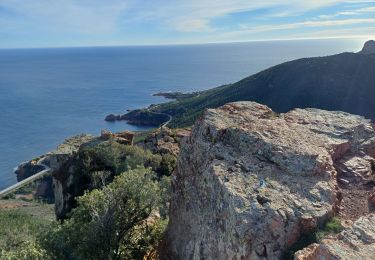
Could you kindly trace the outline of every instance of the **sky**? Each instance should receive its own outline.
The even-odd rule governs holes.
[[[328,38],[356,38],[375,39],[375,0],[184,0],[27,0],[0,0],[0,48],[56,47],[75,46],[151,45],[253,41]]]

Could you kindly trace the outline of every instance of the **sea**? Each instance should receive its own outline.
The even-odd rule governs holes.
[[[112,113],[118,114],[125,113],[127,109],[134,109],[166,101],[163,97],[156,97],[151,94],[163,91],[176,91],[189,92],[207,89],[236,81],[277,64],[299,58],[329,55],[344,52],[358,52],[364,43],[364,39],[332,39],[328,40],[301,40],[192,45],[105,47],[55,48],[33,49],[0,49],[0,190],[16,182],[14,168],[21,163],[52,150],[66,138],[82,133],[98,135],[103,128],[111,131],[132,130],[144,130],[148,128],[128,125],[124,122],[104,122],[105,115]]]

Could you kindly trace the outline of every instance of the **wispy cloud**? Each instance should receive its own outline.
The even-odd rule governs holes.
[[[6,23],[8,26],[13,24],[14,28],[7,28],[11,29],[23,27],[23,28],[34,27],[34,31],[55,31],[64,32],[83,33],[85,34],[109,32],[115,30],[120,15],[126,12],[128,5],[127,1],[113,0],[107,2],[95,1],[90,2],[88,1],[61,0],[47,1],[49,0],[35,0],[31,1],[15,0],[1,0],[0,5],[4,10],[9,10],[15,14],[13,17],[2,17],[0,12],[0,25]],[[6,29],[6,27],[1,28]]]
[[[375,24],[375,18],[369,18],[367,19],[355,19],[335,20],[313,21],[308,21],[293,23],[281,24],[267,25],[261,26],[241,25],[241,31],[238,31],[238,33],[242,33],[246,32],[250,33],[254,33],[270,31],[281,30],[287,30],[300,28],[307,27],[328,27],[348,25],[361,24]]]
[[[366,13],[374,13],[375,11],[375,6],[368,6],[370,7],[366,7],[352,10],[348,11],[344,11],[338,12],[334,14],[328,15],[321,15],[317,18],[326,19],[330,19],[335,18],[341,16],[351,16],[360,15]]]
[[[317,28],[359,25],[362,23],[369,26],[375,21],[367,15],[375,12],[374,0],[316,0],[312,1],[290,0],[189,0],[155,0],[149,1],[133,0],[5,0],[0,0],[0,37],[9,44],[18,41],[20,45],[24,44],[21,39],[33,40],[42,44],[55,43],[59,41],[80,44],[86,43],[93,39],[100,39],[100,43],[111,42],[127,44],[136,44],[140,41],[153,43],[158,42],[163,43],[184,40],[188,42],[199,42],[205,39],[219,39],[225,35],[233,34],[233,41],[237,40],[236,35],[244,34],[267,33],[297,29],[310,28]],[[353,19],[335,19],[342,16],[353,16]],[[266,10],[266,14],[261,12]]]

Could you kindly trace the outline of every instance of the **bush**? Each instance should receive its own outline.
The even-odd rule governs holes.
[[[139,147],[135,146],[123,145],[113,141],[108,141],[92,146],[86,147],[80,151],[78,170],[83,174],[90,175],[91,172],[100,171],[109,171],[115,175],[117,175],[125,171],[131,170],[139,166],[143,166],[146,168],[150,167],[155,171],[157,170],[162,160],[161,156],[152,154],[150,150],[145,150]]]
[[[320,229],[316,232],[315,237],[316,237],[316,241],[320,241],[321,240],[328,235],[335,234],[336,234],[342,231],[343,229],[343,227],[339,218],[335,217],[333,217]]]
[[[141,167],[126,172],[115,178],[113,182],[101,190],[97,189],[87,193],[78,199],[78,207],[73,210],[70,219],[46,233],[41,242],[44,248],[57,258],[78,259],[140,259],[148,252],[154,249],[163,234],[167,221],[155,215],[163,205],[162,192],[166,189],[153,180],[155,175],[151,170]]]
[[[38,259],[48,259],[45,251],[38,246],[37,242],[37,234],[46,230],[49,224],[47,220],[35,217],[22,211],[19,209],[4,209],[0,211],[0,259],[32,259],[30,260]]]
[[[283,257],[283,259],[294,259],[294,253],[304,248],[313,243],[315,243],[320,242],[325,236],[330,235],[337,234],[343,230],[340,219],[336,217],[332,217],[321,227],[311,232],[302,235],[300,239],[291,247],[287,250],[286,251]]]
[[[163,154],[162,157],[160,165],[158,169],[158,172],[160,176],[170,176],[173,172],[176,166],[177,158],[174,156],[170,154]]]
[[[28,241],[22,244],[23,245],[16,249],[8,251],[2,250],[0,252],[0,259],[7,260],[47,260],[51,259],[46,250],[42,249],[35,241]]]

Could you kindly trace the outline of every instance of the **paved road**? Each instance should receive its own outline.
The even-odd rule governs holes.
[[[152,113],[153,114],[161,115],[165,115],[169,117],[169,120],[165,122],[160,125],[160,128],[164,127],[168,127],[166,126],[171,122],[172,118],[172,116],[166,113],[164,113],[156,112],[148,110],[148,112]]]
[[[167,127],[167,125],[171,122],[172,118],[172,116],[168,114],[164,113],[160,113],[158,114],[163,114],[168,116],[169,118],[169,120],[161,125],[160,127]]]
[[[5,196],[26,185],[36,180],[37,179],[49,174],[51,171],[51,169],[46,165],[42,163],[43,158],[36,163],[39,165],[43,166],[45,169],[13,185],[1,191],[0,192],[0,198]]]

